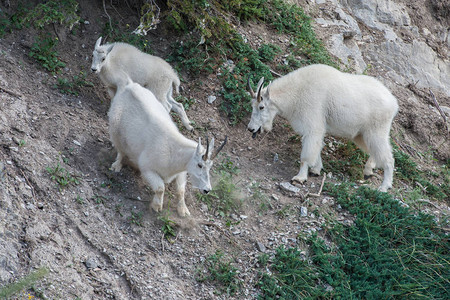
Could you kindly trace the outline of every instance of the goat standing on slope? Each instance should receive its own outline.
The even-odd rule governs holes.
[[[378,190],[385,191],[392,187],[394,163],[389,137],[392,121],[398,111],[398,104],[396,99],[384,85],[373,77],[343,73],[329,66],[323,65],[313,65],[301,68],[275,80],[268,87],[263,88],[264,77],[259,81],[256,95],[252,89],[249,82],[248,86],[252,97],[252,113],[248,128],[253,134],[253,139],[258,132],[271,131],[274,117],[278,114],[289,121],[294,130],[302,136],[301,164],[299,173],[293,177],[291,181],[303,182],[307,180],[309,167],[312,173],[319,175],[322,168],[322,160],[320,155],[323,145],[323,139],[326,134],[352,139],[361,149],[370,155],[364,169],[364,176],[373,175],[373,168],[380,167],[384,169],[384,179]]]
[[[183,125],[189,130],[193,129],[182,104],[178,103],[172,96],[173,88],[179,94],[180,80],[171,66],[164,60],[158,57],[147,54],[143,52],[131,45],[124,43],[113,43],[101,45],[101,36],[96,42],[92,61],[91,70],[99,75],[101,80],[107,87],[108,94],[113,98],[117,90],[118,85],[124,72],[135,82],[150,90],[169,112],[173,109],[180,117]]]
[[[226,139],[220,147],[213,154],[214,138],[207,145],[206,150],[202,147],[200,138],[198,144],[184,137],[180,132],[161,103],[157,101],[152,92],[133,82],[128,78],[127,84],[119,84],[117,92],[113,99],[108,113],[110,137],[113,144],[117,151],[117,157],[111,168],[118,173],[122,166],[122,159],[126,156],[134,166],[138,167],[144,179],[155,193],[151,206],[155,211],[162,211],[165,183],[176,182],[176,191],[175,195],[178,201],[177,210],[180,216],[191,215],[184,201],[186,181],[186,173],[190,174],[193,186],[197,188],[203,193],[208,193],[211,189],[209,172],[213,164],[213,160],[226,143]]]

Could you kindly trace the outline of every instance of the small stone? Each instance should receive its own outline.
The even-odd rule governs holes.
[[[89,269],[94,269],[98,267],[98,263],[96,259],[97,258],[91,257],[89,257],[85,262],[86,267]]]
[[[271,194],[271,196],[275,201],[279,201],[279,197],[277,195],[273,194]]]
[[[266,248],[263,243],[259,242],[256,242],[257,249],[261,252],[266,252]]]
[[[280,182],[280,187],[284,190],[289,192],[298,193],[300,192],[300,188],[294,186],[288,182],[282,182],[281,184]]]
[[[73,140],[73,143],[78,146],[81,146],[81,143],[76,140]]]
[[[300,214],[301,216],[302,217],[306,217],[308,213],[307,207],[303,207],[302,205],[301,210]]]
[[[274,163],[279,161],[279,157],[277,153],[276,154],[275,152],[273,161]]]
[[[207,100],[209,104],[213,103],[216,99],[216,96],[210,95],[212,96],[209,96]]]

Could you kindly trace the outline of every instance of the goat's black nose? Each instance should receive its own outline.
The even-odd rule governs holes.
[[[248,127],[248,131],[253,132],[253,129],[249,128]]]
[[[93,72],[96,72],[96,69],[95,68],[91,68],[92,73]]]
[[[209,192],[209,190],[203,190],[204,195],[205,194],[208,194]]]

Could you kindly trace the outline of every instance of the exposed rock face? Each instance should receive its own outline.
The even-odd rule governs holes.
[[[421,88],[430,88],[440,91],[450,97],[450,66],[448,58],[448,48],[450,44],[450,34],[447,28],[435,22],[432,24],[426,21],[434,17],[445,18],[448,14],[450,4],[434,0],[429,10],[425,9],[426,5],[425,1],[359,0],[331,0],[327,1],[316,0],[316,3],[332,13],[324,13],[316,19],[317,23],[324,27],[329,27],[338,33],[331,34],[328,38],[329,50],[345,64],[351,64],[356,71],[362,73],[370,65],[385,71],[387,76],[394,81],[405,86],[412,83]],[[416,11],[414,5],[424,7],[424,11]]]

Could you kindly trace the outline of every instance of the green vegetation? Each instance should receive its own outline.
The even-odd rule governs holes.
[[[163,233],[163,236],[170,242],[172,238],[176,237],[176,226],[177,226],[176,222],[170,219],[170,213],[168,209],[167,212],[163,215],[158,216],[158,219],[163,222],[163,224],[161,229]]]
[[[196,277],[197,281],[202,282],[208,281],[214,283],[219,287],[219,291],[228,295],[233,295],[241,289],[242,281],[238,278],[237,273],[238,269],[232,265],[230,260],[226,260],[223,251],[217,250],[215,254],[208,256],[204,262],[202,269],[197,271],[197,275]]]
[[[57,73],[61,68],[65,67],[65,63],[58,58],[58,54],[55,48],[58,42],[58,38],[53,38],[52,36],[47,34],[46,36],[36,38],[36,40],[33,44],[29,53],[30,57],[36,60],[48,71],[52,73]]]
[[[138,212],[131,211],[131,214],[129,218],[130,223],[140,227],[143,227],[142,219],[143,217],[143,213],[142,211]]]
[[[361,180],[364,178],[363,173],[364,166],[369,156],[358,148],[353,142],[349,141],[339,142],[336,147],[335,154],[338,158],[335,160],[324,160],[324,168],[325,172],[339,173],[348,175],[351,181]]]
[[[429,172],[425,172],[420,170],[417,165],[407,154],[403,152],[394,144],[393,149],[396,170],[394,178],[408,182],[408,184],[412,186],[417,185],[421,187],[421,188],[427,196],[440,200],[450,199],[450,169],[448,164],[442,167],[442,171],[440,176],[444,179],[444,182],[438,186],[432,183],[429,179],[439,176],[438,174],[432,174]]]
[[[219,177],[213,186],[213,189],[207,194],[197,193],[197,198],[208,206],[209,209],[222,217],[228,217],[231,213],[236,211],[240,207],[241,203],[238,193],[238,189],[233,180],[233,176],[239,173],[239,169],[233,163],[228,156],[225,156],[219,165],[217,165],[214,173],[218,175]]]
[[[389,299],[396,298],[429,299],[446,299],[450,297],[450,246],[448,235],[441,229],[432,216],[420,213],[402,206],[388,194],[362,187],[355,190],[352,186],[343,184],[338,186],[326,185],[326,189],[344,209],[348,210],[356,218],[353,226],[333,225],[328,231],[336,247],[328,247],[320,237],[312,236],[307,239],[310,254],[308,258],[302,257],[297,249],[278,249],[274,259],[268,266],[272,273],[263,273],[259,285],[262,292],[260,299],[271,299],[278,297],[285,299],[296,299],[300,297],[312,299],[318,297],[326,299]]]
[[[83,87],[92,87],[94,86],[92,82],[87,80],[86,77],[87,76],[82,70],[79,74],[72,77],[72,81],[66,78],[58,78],[54,88],[57,88],[61,93],[65,94],[69,94],[73,95],[78,96],[80,92],[81,92]]]
[[[59,188],[63,188],[68,186],[71,185],[77,185],[80,183],[79,178],[79,176],[71,174],[71,173],[61,166],[59,162],[58,162],[56,166],[52,168],[53,167],[47,167],[46,169],[49,174],[50,174],[50,178],[54,181],[56,181],[59,186]]]
[[[52,24],[59,24],[69,28],[71,30],[75,24],[76,24],[80,21],[80,17],[78,14],[78,2],[75,0],[64,0],[56,1],[50,0],[37,4],[33,9],[29,10],[21,20],[21,25],[29,26],[29,24],[33,24],[35,28],[42,29],[47,25]]]
[[[251,111],[249,97],[246,91],[246,85],[248,76],[255,81],[264,76],[267,81],[273,79],[269,65],[264,64],[272,61],[276,55],[281,54],[281,50],[273,45],[263,45],[257,50],[251,48],[230,24],[226,17],[227,13],[232,13],[244,22],[253,19],[261,20],[271,28],[283,33],[288,33],[292,36],[290,52],[305,58],[301,63],[292,58],[288,60],[293,62],[292,70],[300,65],[315,63],[323,63],[336,66],[320,41],[316,38],[311,26],[311,19],[297,6],[288,4],[280,0],[238,0],[222,2],[174,0],[168,2],[169,10],[167,19],[174,29],[187,34],[193,27],[200,37],[200,46],[197,37],[191,34],[187,41],[174,45],[170,60],[195,75],[205,72],[218,71],[223,87],[222,95],[225,101],[221,102],[221,108],[226,112],[232,123],[236,124]],[[285,64],[281,69],[288,71]]]
[[[14,283],[8,284],[0,288],[0,299],[12,299],[13,296],[16,295],[25,289],[31,288],[35,284],[39,281],[43,279],[49,272],[49,270],[45,268],[39,268]]]
[[[106,23],[103,29],[103,34],[102,32],[103,39],[103,43],[108,42],[108,43],[117,42],[122,42],[130,44],[136,47],[142,51],[152,55],[153,51],[151,45],[147,39],[140,35],[134,34],[127,30],[123,30],[116,21],[112,23]],[[129,24],[127,24],[127,29],[129,28]]]

